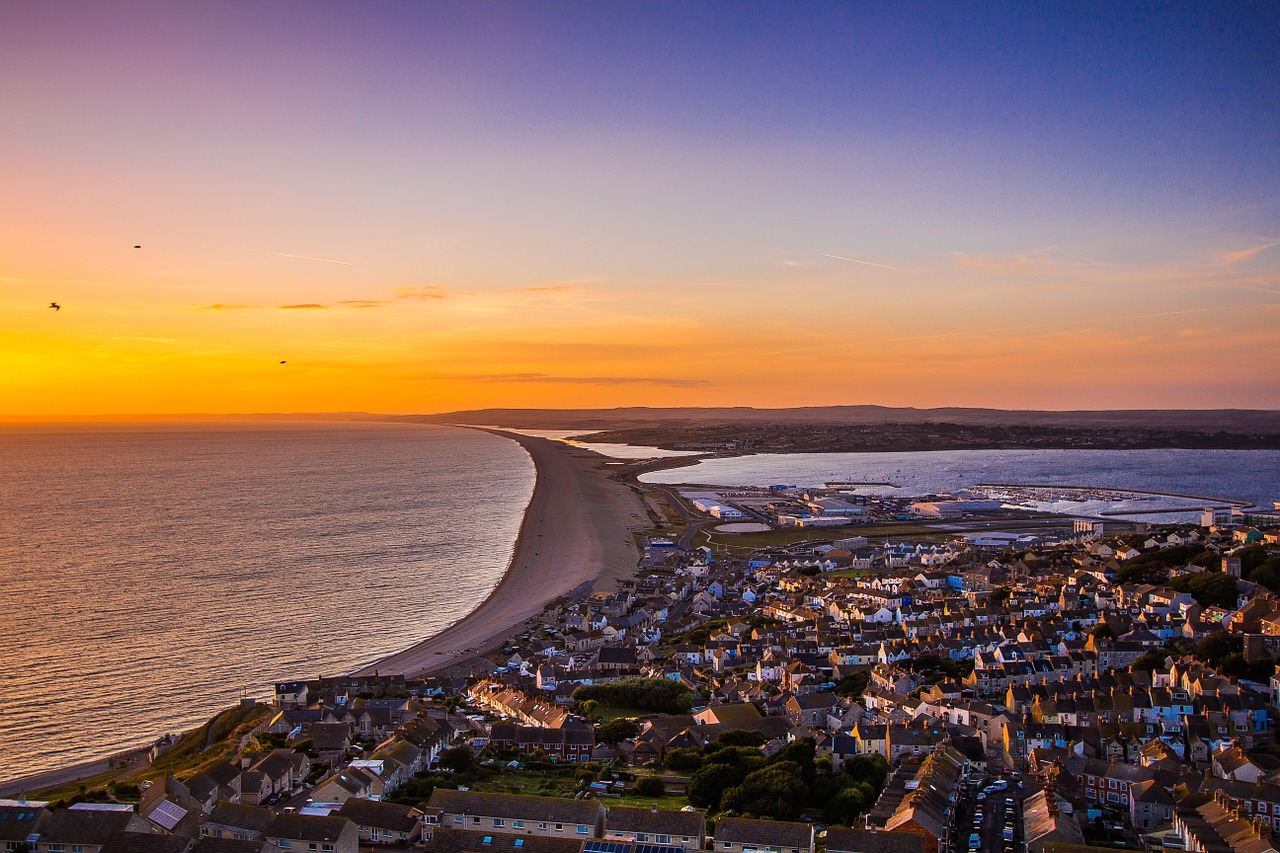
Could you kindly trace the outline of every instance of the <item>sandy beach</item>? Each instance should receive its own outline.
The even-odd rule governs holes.
[[[526,621],[539,614],[547,603],[588,583],[596,590],[612,590],[617,580],[634,575],[640,554],[633,533],[650,527],[640,496],[631,487],[608,478],[616,469],[607,458],[588,450],[547,439],[494,430],[486,430],[516,441],[530,454],[537,472],[536,484],[520,530],[510,566],[497,587],[478,607],[452,626],[406,650],[385,657],[353,672],[362,675],[401,673],[412,676],[440,670],[504,643]]]

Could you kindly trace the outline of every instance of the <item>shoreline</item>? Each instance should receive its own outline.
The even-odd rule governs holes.
[[[595,590],[612,589],[614,582],[633,576],[639,568],[640,552],[633,533],[652,527],[636,489],[614,478],[610,459],[594,451],[561,442],[492,428],[456,425],[460,428],[481,430],[517,442],[529,455],[535,466],[535,484],[505,573],[487,597],[454,624],[408,648],[379,658],[348,673],[359,676],[401,674],[410,677],[433,673],[460,664],[511,640],[530,620],[538,616],[550,601],[590,587]]]

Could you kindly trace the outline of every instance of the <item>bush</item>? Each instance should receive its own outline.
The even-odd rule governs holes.
[[[634,790],[637,795],[645,797],[657,797],[662,796],[665,792],[665,784],[661,777],[655,776],[646,776],[637,780],[634,786]]]

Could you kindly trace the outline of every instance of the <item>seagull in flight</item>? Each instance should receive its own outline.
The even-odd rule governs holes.
[[[49,307],[56,311],[60,311],[61,306],[55,302],[51,302]]]
[[[283,364],[281,365],[288,363],[284,360],[282,360],[278,363],[281,364]]]

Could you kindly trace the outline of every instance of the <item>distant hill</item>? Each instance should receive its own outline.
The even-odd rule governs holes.
[[[949,407],[926,409],[855,405],[843,406],[762,409],[747,407],[701,408],[659,408],[635,407],[608,409],[481,409],[420,416],[405,416],[403,420],[418,422],[487,425],[533,429],[612,430],[643,427],[679,428],[712,425],[791,424],[842,425],[917,424],[940,423],[984,427],[1007,426],[1053,427],[1088,429],[1133,429],[1254,435],[1280,435],[1280,411],[1236,409],[1200,410],[1130,410],[1052,411]]]

